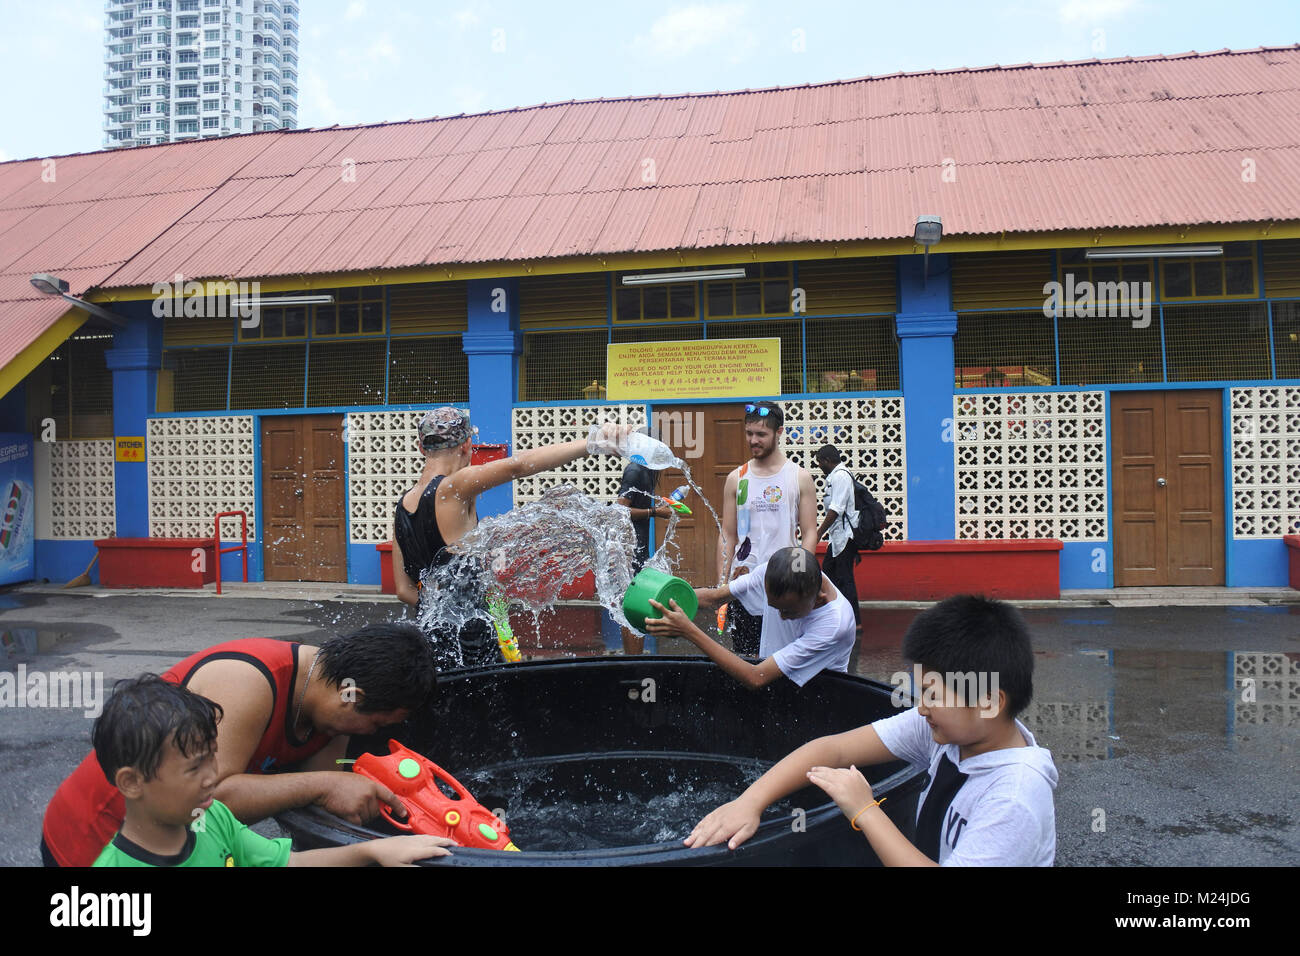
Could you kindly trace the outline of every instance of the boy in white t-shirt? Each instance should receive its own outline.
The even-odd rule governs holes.
[[[662,617],[646,619],[647,631],[656,636],[681,636],[691,641],[732,677],[754,690],[784,675],[801,687],[824,668],[845,673],[856,638],[856,624],[851,606],[818,567],[815,556],[801,547],[779,548],[765,564],[719,588],[695,588],[701,608],[714,608],[733,599],[740,601],[749,613],[762,616],[761,664],[747,662],[704,633],[672,601],[669,609],[651,599],[651,603]]]
[[[1055,857],[1054,790],[1058,776],[1050,755],[1016,717],[1032,697],[1033,654],[1027,629],[1021,615],[1010,605],[967,595],[948,599],[917,616],[904,638],[904,657],[918,665],[923,676],[916,707],[848,732],[816,739],[787,756],[736,799],[707,815],[683,842],[693,848],[725,842],[733,850],[755,833],[765,807],[812,782],[827,792],[885,865],[964,865],[1051,866]],[[898,760],[928,768],[930,782],[919,800],[915,842],[909,841],[883,811],[858,767]]]

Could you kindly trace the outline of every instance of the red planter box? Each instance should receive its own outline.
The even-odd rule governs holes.
[[[977,594],[1000,599],[1060,599],[1059,557],[1063,542],[1053,539],[1015,539],[1007,540],[924,541],[888,542],[877,552],[865,551],[854,572],[861,601],[936,601],[958,594]],[[818,546],[818,555],[825,555],[825,542]]]
[[[1300,535],[1283,535],[1283,541],[1288,550],[1289,560],[1289,584],[1291,588],[1300,590]]]
[[[201,588],[207,583],[215,582],[216,572],[214,542],[212,538],[109,538],[94,541],[99,551],[98,563],[101,586],[111,588],[169,587],[176,588]],[[203,571],[193,571],[195,547],[204,551]]]
[[[381,593],[388,594],[396,594],[392,564],[393,541],[374,545],[379,554],[381,585]]]

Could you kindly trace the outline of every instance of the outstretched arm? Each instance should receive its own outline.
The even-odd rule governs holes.
[[[713,811],[698,824],[684,842],[688,847],[701,847],[726,842],[731,849],[738,847],[756,831],[763,810],[778,800],[809,784],[808,774],[815,767],[868,766],[897,759],[884,745],[873,727],[867,725],[844,733],[815,739],[794,751],[769,770],[735,800]]]
[[[705,634],[681,611],[675,600],[670,600],[670,606],[666,607],[653,599],[648,602],[661,614],[660,618],[646,618],[646,630],[654,636],[678,636],[688,639],[732,677],[749,689],[756,690],[783,676],[774,659],[769,657],[757,665],[747,662]]]

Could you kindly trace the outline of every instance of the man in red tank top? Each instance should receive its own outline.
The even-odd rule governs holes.
[[[377,815],[381,802],[400,808],[392,792],[371,779],[339,771],[335,760],[344,756],[349,735],[364,735],[401,722],[427,702],[435,691],[437,671],[429,644],[418,627],[386,623],[328,640],[319,647],[261,638],[230,641],[189,656],[161,676],[220,704],[224,712],[217,739],[220,781],[215,794],[246,825],[291,808],[315,804],[351,822],[361,823]],[[54,793],[44,817],[41,850],[46,865],[90,866],[123,823],[124,805],[120,792],[109,782],[92,751]]]

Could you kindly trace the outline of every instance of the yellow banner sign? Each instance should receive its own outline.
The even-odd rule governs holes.
[[[618,343],[608,345],[608,399],[613,400],[667,400],[701,398],[736,398],[781,394],[780,338],[760,338]]]
[[[145,437],[117,437],[115,441],[117,462],[144,462],[146,450]]]

